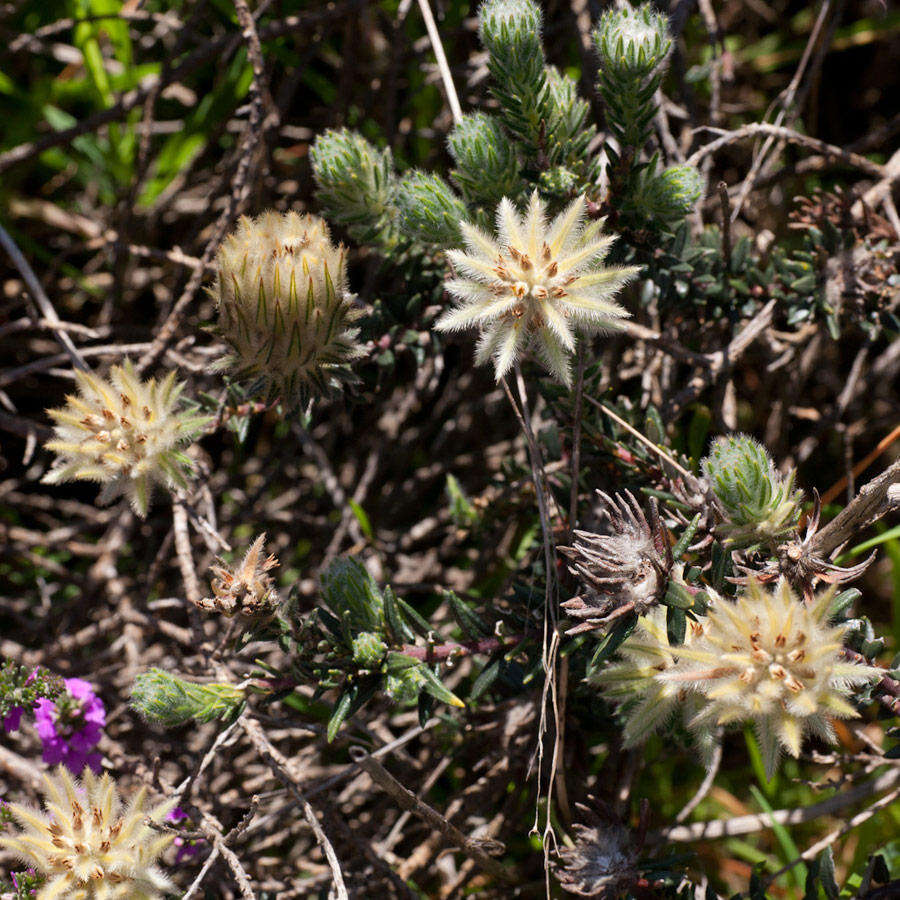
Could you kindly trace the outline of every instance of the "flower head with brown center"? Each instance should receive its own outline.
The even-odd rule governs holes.
[[[142,382],[127,359],[123,366],[112,366],[108,380],[86,372],[75,372],[80,395],[68,395],[66,407],[47,411],[56,423],[54,438],[45,447],[57,454],[56,463],[43,479],[45,483],[55,484],[77,480],[95,481],[104,485],[98,502],[106,503],[124,494],[140,517],[146,516],[153,487],[158,483],[170,488],[185,487],[191,463],[181,448],[201,431],[207,420],[182,409],[181,396],[184,385],[176,381],[176,374],[173,370],[160,383],[153,379]]]
[[[879,669],[845,661],[842,657],[843,638],[848,625],[831,626],[828,621],[833,591],[824,593],[809,606],[794,596],[786,580],[781,580],[771,593],[751,580],[735,602],[717,599],[700,639],[679,650],[677,666],[659,675],[662,684],[687,688],[703,697],[706,703],[690,725],[701,729],[746,721],[755,725],[769,775],[775,771],[780,747],[795,757],[799,755],[804,734],[811,733],[833,743],[834,735],[829,719],[855,717],[858,713],[848,701],[852,688],[877,678]]]
[[[603,267],[603,261],[615,237],[601,234],[602,221],[586,224],[586,198],[580,197],[548,224],[544,201],[534,191],[523,214],[505,197],[498,206],[496,239],[467,222],[460,225],[467,251],[451,250],[446,254],[456,273],[444,286],[461,305],[444,313],[437,323],[439,330],[453,331],[476,327],[481,331],[476,350],[476,362],[481,365],[493,359],[497,381],[504,377],[527,348],[533,349],[554,376],[568,386],[571,382],[570,358],[575,349],[576,333],[595,334],[611,328],[629,314],[611,298],[637,273],[638,267]]]
[[[68,900],[157,900],[175,887],[155,863],[172,840],[173,835],[154,831],[144,820],[161,823],[175,804],[170,801],[150,809],[145,808],[146,792],[143,788],[127,805],[123,805],[113,781],[107,773],[98,779],[86,768],[81,783],[74,780],[63,766],[53,775],[44,775],[45,812],[23,804],[8,804],[8,811],[22,829],[16,835],[0,837],[0,844],[47,879],[38,895],[41,900],[61,898]]]

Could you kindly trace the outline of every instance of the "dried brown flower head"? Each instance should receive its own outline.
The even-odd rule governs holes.
[[[660,521],[655,501],[651,500],[649,521],[632,493],[625,491],[612,497],[597,491],[604,504],[604,513],[611,525],[612,533],[607,535],[576,530],[574,547],[560,549],[571,559],[570,570],[581,583],[581,593],[562,604],[568,615],[581,621],[567,633],[573,634],[596,629],[604,629],[621,616],[633,613],[641,616],[660,599],[666,589],[667,575],[673,564],[670,549]]]
[[[251,619],[265,618],[273,614],[278,600],[273,581],[268,572],[280,564],[274,554],[264,557],[263,552],[266,535],[262,533],[250,547],[238,567],[230,567],[221,559],[212,568],[214,577],[211,583],[213,597],[204,599],[198,604],[201,609],[219,611],[228,618],[238,615]]]
[[[577,803],[577,807],[587,824],[576,824],[572,827],[576,837],[576,846],[559,850],[559,862],[553,870],[562,888],[569,893],[587,897],[618,898],[638,881],[640,874],[636,866],[641,840],[635,842],[627,830],[604,805],[597,803],[600,814],[583,804]]]

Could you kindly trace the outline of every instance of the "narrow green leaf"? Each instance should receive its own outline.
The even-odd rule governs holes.
[[[458,708],[462,708],[466,705],[442,683],[438,677],[430,667],[423,663],[418,670],[423,679],[423,689],[434,698],[439,701]]]
[[[348,687],[340,696],[328,722],[326,736],[328,744],[332,742],[338,731],[349,714],[354,698],[356,691],[356,687]]]

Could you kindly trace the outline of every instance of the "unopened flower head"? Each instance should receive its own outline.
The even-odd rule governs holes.
[[[82,783],[77,782],[62,766],[53,775],[44,775],[45,812],[20,804],[8,804],[8,810],[22,829],[11,836],[0,836],[0,846],[10,851],[47,879],[38,896],[45,899],[88,900],[103,898],[127,900],[157,900],[175,887],[157,865],[158,858],[172,840],[172,835],[154,831],[145,822],[146,817],[160,824],[175,802],[168,802],[150,809],[146,808],[146,792],[143,788],[127,805],[121,802],[114,782],[107,773],[97,779],[90,770],[85,770]]]
[[[633,613],[641,616],[658,601],[666,586],[668,572],[672,565],[655,505],[651,507],[650,522],[632,494],[628,490],[610,497],[598,491],[611,527],[611,534],[605,535],[576,530],[574,546],[564,550],[571,560],[570,570],[580,582],[579,594],[562,604],[567,614],[581,621],[567,632],[573,634],[608,626],[621,616]]]
[[[594,39],[600,58],[602,68],[611,70],[623,77],[646,77],[664,61],[671,47],[671,41],[665,16],[659,13],[648,3],[636,9],[628,7],[618,9],[611,8],[604,12],[594,33]]]
[[[786,580],[780,581],[771,593],[752,580],[735,602],[717,599],[701,637],[680,651],[678,666],[660,675],[658,680],[671,687],[686,688],[704,697],[706,703],[692,723],[692,727],[725,726],[739,722],[752,722],[756,728],[769,775],[775,771],[780,747],[798,757],[804,735],[811,733],[833,742],[834,734],[828,719],[854,717],[858,714],[848,700],[852,689],[877,677],[878,669],[845,661],[842,656],[842,641],[848,625],[828,625],[833,590],[822,594],[809,606],[794,596]]]
[[[683,644],[672,646],[668,638],[665,606],[656,606],[638,620],[636,628],[618,650],[620,659],[590,678],[591,683],[597,685],[608,699],[622,705],[625,716],[623,739],[625,747],[633,747],[643,742],[672,718],[677,708],[682,705],[686,714],[693,716],[697,711],[698,705],[681,685],[663,680],[660,675],[675,669],[681,655],[700,639],[706,627],[706,619],[688,621]]]
[[[440,330],[453,331],[476,327],[480,330],[475,361],[481,365],[493,359],[497,381],[504,377],[527,348],[535,350],[548,370],[565,385],[571,384],[570,358],[575,348],[576,332],[594,334],[610,328],[629,314],[611,298],[637,273],[638,267],[605,268],[602,262],[615,237],[601,234],[602,221],[585,224],[586,204],[582,196],[548,224],[545,205],[535,190],[521,215],[507,197],[498,205],[496,239],[467,222],[461,225],[466,251],[451,250],[446,253],[456,273],[444,286],[461,305],[445,313],[436,324]]]
[[[212,568],[214,577],[211,583],[213,597],[201,600],[199,606],[204,609],[219,611],[229,618],[237,614],[249,619],[257,619],[267,617],[273,613],[278,600],[270,570],[280,565],[275,555],[264,555],[265,537],[263,533],[253,543],[238,566],[229,566],[221,559]]]
[[[172,371],[159,383],[155,378],[142,382],[127,359],[123,366],[112,366],[108,380],[79,370],[75,373],[80,394],[67,396],[67,406],[47,412],[56,422],[54,438],[45,445],[57,455],[57,460],[43,481],[52,484],[78,480],[94,481],[104,485],[97,501],[107,503],[121,495],[126,495],[138,516],[146,517],[153,487],[160,484],[168,488],[186,487],[191,464],[183,449],[203,428],[206,420],[183,409],[181,397],[185,385],[176,381],[176,372]]]
[[[324,394],[335,383],[351,380],[347,364],[363,353],[357,341],[358,330],[350,326],[361,315],[347,291],[345,248],[332,244],[327,223],[314,215],[268,212],[254,219],[242,217],[236,231],[223,242],[217,256],[217,276],[213,293],[219,307],[219,329],[232,351],[222,364],[232,368],[238,377],[261,383],[270,399],[278,398],[293,408],[314,394]]]
[[[802,492],[793,490],[794,470],[784,477],[779,474],[765,449],[751,437],[742,434],[718,438],[700,465],[713,493],[724,511],[726,520],[719,529],[732,543],[747,544],[787,537],[795,530],[799,520]]]
[[[532,36],[538,37],[542,24],[542,9],[532,0],[485,0],[478,12],[480,38],[488,50],[494,52],[499,44],[521,43]]]

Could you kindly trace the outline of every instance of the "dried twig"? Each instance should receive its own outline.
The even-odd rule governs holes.
[[[512,872],[485,852],[479,842],[468,837],[439,813],[398,782],[384,767],[380,762],[360,747],[350,747],[350,756],[402,809],[410,811],[440,833],[447,844],[457,848],[473,859],[485,872],[504,882],[510,882],[515,880]]]

